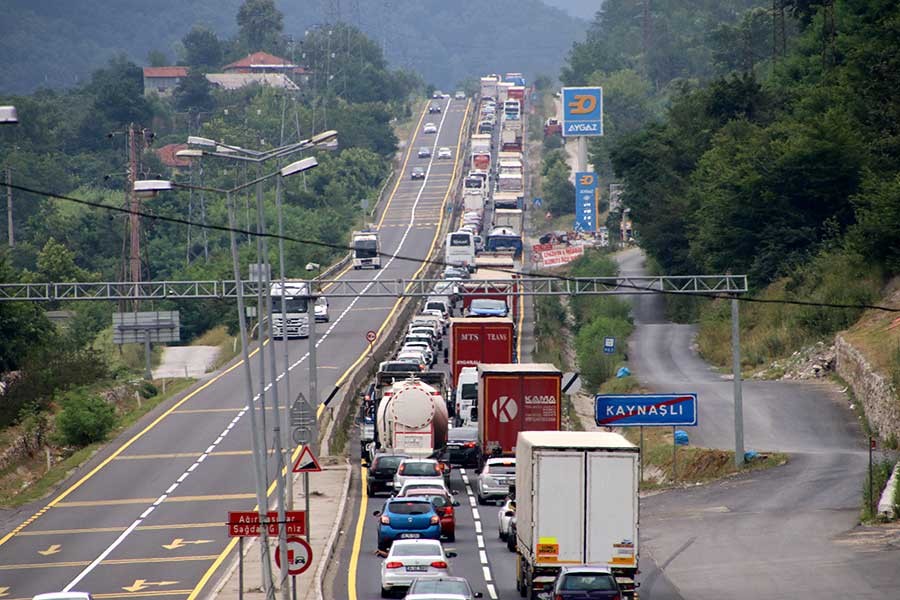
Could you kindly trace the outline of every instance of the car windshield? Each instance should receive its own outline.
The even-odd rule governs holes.
[[[451,441],[469,441],[476,440],[478,436],[478,431],[474,428],[454,428],[449,435]]]
[[[560,589],[567,591],[610,591],[616,589],[614,580],[611,575],[605,574],[577,573],[571,573],[565,575],[562,583]]]
[[[478,388],[476,383],[464,383],[461,387],[461,397],[464,399],[477,399],[477,392]]]
[[[463,580],[429,580],[424,578],[415,580],[408,593],[433,594],[437,593],[450,594],[456,594],[466,596],[470,596],[470,589],[468,583]]]
[[[434,495],[428,494],[426,496],[436,508],[442,508],[450,505],[450,503],[445,496],[441,495]]]
[[[430,502],[420,501],[406,501],[402,502],[391,502],[388,511],[395,514],[414,515],[426,514],[432,511],[432,508]]]
[[[395,544],[390,552],[394,556],[440,556],[440,550],[435,545],[429,544]]]
[[[381,370],[388,372],[408,372],[410,371],[408,363],[396,362],[392,362],[385,365]]]
[[[438,476],[440,474],[435,463],[405,463],[403,471],[403,475],[408,476]]]
[[[486,470],[489,474],[494,475],[514,475],[516,471],[515,470],[515,465],[499,464],[489,464]]]
[[[506,304],[503,300],[481,299],[476,299],[471,301],[470,310],[479,310],[502,311],[506,311]]]
[[[380,457],[376,457],[374,465],[373,465],[375,469],[396,469],[404,458],[405,457],[399,456],[382,456]]]

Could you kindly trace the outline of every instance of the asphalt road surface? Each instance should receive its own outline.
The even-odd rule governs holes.
[[[0,540],[0,598],[25,599],[39,593],[63,590],[87,591],[105,598],[156,597],[193,600],[215,583],[236,540],[228,540],[225,524],[229,510],[251,510],[256,504],[247,403],[242,368],[235,367],[209,380],[179,400],[161,407],[114,443],[45,500],[4,516],[5,534]],[[397,184],[380,219],[382,251],[424,258],[433,245],[452,185],[469,101],[444,100],[442,115],[423,114],[409,143]],[[318,383],[323,398],[366,353],[365,331],[379,330],[396,304],[391,298],[333,298],[330,302],[331,322],[318,325]],[[409,278],[422,266],[411,261],[389,259],[380,271],[346,271],[340,276],[354,280]],[[299,340],[290,342],[291,393],[307,390],[307,342]],[[426,167],[426,180],[410,181],[408,171],[415,165]],[[415,150],[424,144],[434,148],[434,159],[416,159]],[[437,160],[436,149],[442,145],[453,148],[454,160]],[[252,357],[255,391],[260,391],[259,355]],[[422,122],[432,121],[440,128],[437,134],[422,134]],[[281,342],[277,342],[278,372],[283,371]],[[286,396],[283,378],[278,387],[282,404]],[[275,418],[268,410],[267,427],[270,432]],[[331,527],[330,523],[315,523],[312,527]],[[276,465],[270,460],[270,482]],[[271,390],[265,400],[271,408]]]
[[[805,600],[850,596],[857,599],[900,599],[900,534],[857,528],[867,457],[866,445],[855,418],[838,393],[828,384],[749,381],[743,383],[745,445],[748,450],[789,452],[791,457],[787,465],[763,472],[747,474],[710,485],[662,493],[641,500],[642,558],[651,557],[684,598],[691,600],[736,600],[784,597]],[[734,449],[733,383],[712,370],[691,347],[696,327],[665,322],[661,298],[653,296],[632,297],[636,328],[629,345],[630,362],[642,383],[657,392],[696,391],[699,395],[699,425],[689,430],[692,445]],[[618,255],[622,274],[644,275],[643,256],[639,250],[629,250]],[[658,598],[650,575],[644,572],[641,600]]]

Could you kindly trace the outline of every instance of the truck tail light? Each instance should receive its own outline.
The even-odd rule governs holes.
[[[448,568],[448,564],[444,561],[435,561],[431,563],[431,567],[439,569],[446,569]]]
[[[394,569],[403,567],[403,563],[401,562],[395,561],[391,561],[386,563],[385,567],[388,569]]]
[[[431,525],[439,524],[440,520],[440,519],[438,515],[435,515],[431,517],[430,522]]]

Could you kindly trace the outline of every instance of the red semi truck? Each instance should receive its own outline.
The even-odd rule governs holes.
[[[512,319],[500,317],[471,317],[467,318],[454,318],[450,319],[452,384],[455,389],[460,371],[464,367],[473,367],[483,363],[512,363],[514,354],[514,325]]]
[[[478,414],[479,440],[484,457],[488,457],[498,452],[503,455],[515,455],[517,435],[523,431],[559,431],[561,426],[561,371],[551,364],[533,363],[519,364],[479,364],[478,369]]]

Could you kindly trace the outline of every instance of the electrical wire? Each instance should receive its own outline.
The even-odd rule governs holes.
[[[275,233],[262,233],[252,230],[198,222],[183,218],[160,215],[141,211],[132,211],[126,207],[115,206],[31,188],[17,184],[7,184],[12,189],[49,198],[66,201],[128,215],[134,214],[142,218],[216,231],[269,238],[345,252],[353,251],[350,246],[294,237],[289,235],[281,236]],[[881,305],[862,303],[852,304],[821,302],[787,299],[772,299],[756,298],[725,292],[692,292],[689,296],[716,299],[735,298],[741,302],[764,304],[776,304],[835,309],[878,310],[888,312],[900,312],[900,307],[892,307]],[[562,275],[510,270],[492,266],[490,270],[516,275],[578,283],[580,279]],[[378,256],[409,262],[443,267],[455,265],[441,261],[392,254],[379,251]],[[684,296],[688,293],[673,290],[650,289],[622,283],[618,287],[648,293],[663,295]]]

